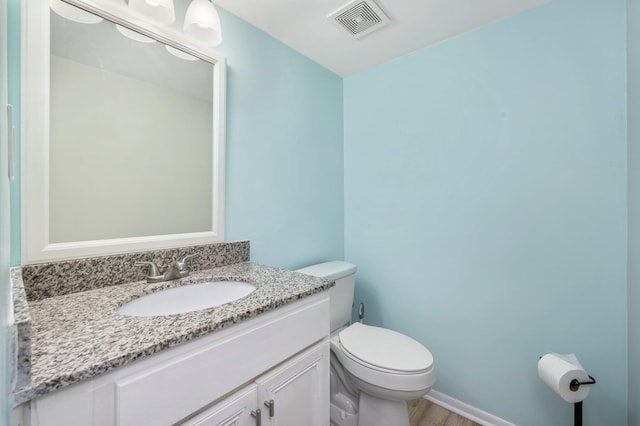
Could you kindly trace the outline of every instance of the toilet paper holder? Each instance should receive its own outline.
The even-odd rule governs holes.
[[[583,422],[583,418],[582,414],[583,408],[583,401],[574,403],[574,426],[582,426]],[[591,381],[579,381],[576,379],[572,380],[569,385],[569,389],[573,392],[577,392],[581,385],[590,385],[596,383],[596,379],[587,373],[587,375]],[[539,355],[539,359],[543,358]]]
[[[591,380],[586,382],[582,381],[578,381],[577,379],[573,379],[570,383],[569,385],[569,389],[574,392],[578,392],[580,385],[589,385],[594,384],[596,383],[596,379],[590,375],[588,373],[587,375],[589,378]],[[539,359],[543,358],[539,355]]]
[[[579,390],[580,385],[588,385],[595,384],[596,382],[595,378],[594,378],[590,375],[588,375],[590,381],[586,382],[582,382],[577,380],[578,379],[574,379],[570,382],[569,387],[571,391],[576,392]]]
[[[579,401],[581,402],[574,403],[574,426],[582,426],[583,422],[582,409],[583,411],[583,401]],[[588,375],[590,381],[586,382],[582,382],[574,379],[570,382],[569,387],[571,391],[576,392],[578,391],[581,385],[588,385],[595,384],[597,380],[590,375]]]

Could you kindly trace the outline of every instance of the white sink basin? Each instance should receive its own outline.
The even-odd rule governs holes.
[[[214,281],[196,284],[191,284],[159,291],[136,299],[120,307],[118,313],[130,316],[156,316],[169,315],[190,312],[218,306],[236,300],[249,294],[257,288],[249,283],[238,281]]]

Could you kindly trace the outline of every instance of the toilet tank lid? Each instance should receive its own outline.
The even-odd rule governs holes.
[[[348,262],[342,261],[332,261],[324,263],[309,266],[295,271],[301,273],[332,281],[338,279],[354,274],[357,270],[356,266]]]

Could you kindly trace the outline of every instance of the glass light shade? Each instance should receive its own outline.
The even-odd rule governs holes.
[[[199,59],[187,53],[180,50],[167,45],[165,45],[166,50],[173,55],[181,59],[191,61],[196,61]]]
[[[123,35],[128,38],[139,42],[148,43],[153,43],[156,41],[149,37],[143,35],[135,31],[129,29],[118,24],[115,24],[116,29]]]
[[[183,29],[184,33],[210,46],[218,46],[222,41],[221,28],[219,16],[215,7],[209,0],[193,0],[187,10]]]
[[[172,24],[175,20],[175,13],[173,0],[129,0],[129,8],[145,16],[166,24]]]
[[[69,20],[80,23],[89,24],[93,24],[100,23],[103,19],[103,18],[64,2],[61,0],[49,0],[50,8],[57,14]]]

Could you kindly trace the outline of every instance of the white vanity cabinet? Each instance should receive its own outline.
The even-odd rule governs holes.
[[[35,399],[23,406],[23,426],[130,426],[187,424],[192,425],[257,425],[257,419],[250,414],[260,408],[262,425],[327,425],[329,421],[329,292],[325,291],[161,352]],[[274,402],[272,416],[263,401]]]
[[[263,375],[250,385],[182,424],[184,426],[300,426],[327,426],[329,422],[329,352],[328,343],[324,341]]]

